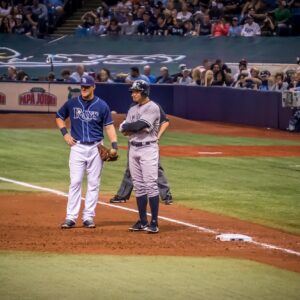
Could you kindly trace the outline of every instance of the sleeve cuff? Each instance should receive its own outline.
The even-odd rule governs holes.
[[[56,118],[57,117],[61,119],[64,120],[66,119],[57,112],[56,114]]]

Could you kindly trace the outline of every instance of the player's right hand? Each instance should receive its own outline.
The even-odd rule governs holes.
[[[119,126],[119,130],[122,134],[124,130],[123,127],[123,126],[126,122],[126,120],[124,120]]]
[[[64,135],[64,138],[67,144],[71,146],[72,146],[76,144],[76,140],[68,133]]]

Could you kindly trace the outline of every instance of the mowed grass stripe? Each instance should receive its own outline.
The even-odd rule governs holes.
[[[211,135],[203,134],[181,133],[175,132],[167,132],[163,137],[160,142],[163,145],[177,145],[181,146],[190,145],[200,145],[211,146],[215,145],[220,146],[220,145],[239,146],[249,146],[253,145],[257,146],[288,145],[300,145],[300,137],[299,141],[295,141],[279,139],[256,138],[244,137],[222,136]]]
[[[299,299],[300,288],[299,283],[300,278],[299,274],[244,260],[217,258],[167,257],[142,257],[79,255],[61,255],[32,253],[0,252],[0,270],[6,270],[0,272],[0,299],[11,299],[107,299],[182,299],[213,300],[217,299],[228,300],[262,299],[266,300]]]
[[[255,138],[245,137],[221,136],[202,134],[185,133],[173,132],[167,131],[163,137],[160,142],[163,145],[177,145],[181,146],[188,145],[208,145],[206,146],[215,145],[238,145],[236,146],[243,145],[247,146],[250,145],[262,146],[283,145],[300,145],[300,140],[296,141],[280,139]],[[20,142],[28,140],[32,136],[39,137],[41,142],[45,142],[50,139],[61,137],[59,131],[55,129],[1,129],[0,134],[0,141],[7,142],[14,137],[17,141],[15,142]],[[128,139],[119,133],[118,132],[118,137],[120,145],[127,145]]]

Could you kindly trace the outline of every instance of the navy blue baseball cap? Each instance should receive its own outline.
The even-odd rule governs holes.
[[[264,70],[260,72],[260,76],[263,77],[271,76],[271,74],[268,70]]]
[[[80,84],[82,86],[93,86],[95,85],[95,81],[93,77],[88,75],[83,75],[85,76],[82,76]]]

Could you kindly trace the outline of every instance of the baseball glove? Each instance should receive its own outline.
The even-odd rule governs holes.
[[[103,161],[116,161],[118,159],[118,155],[116,150],[114,149],[110,149],[101,144],[99,146],[98,144],[98,149],[100,156]]]

